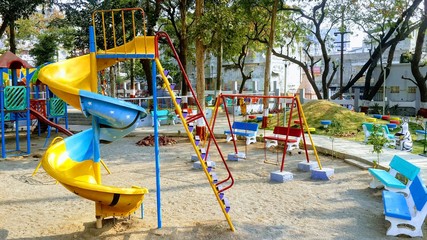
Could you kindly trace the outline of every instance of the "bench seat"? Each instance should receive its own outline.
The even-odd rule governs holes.
[[[282,142],[286,141],[286,137],[279,137],[267,136],[265,137],[264,138],[264,139],[269,140],[277,140]],[[288,142],[291,143],[295,143],[298,141],[295,139],[288,139],[287,143]]]
[[[404,195],[399,193],[387,191],[383,191],[382,193],[384,208],[384,212],[386,216],[408,220],[411,220],[411,214],[405,198]]]
[[[287,147],[286,151],[290,151],[294,149],[299,149],[299,145],[302,135],[302,130],[299,128],[290,128],[282,126],[275,126],[273,132],[274,135],[268,135],[264,137],[265,144],[265,148],[269,148],[273,146],[277,146],[279,141],[280,142],[285,142],[287,143]]]
[[[388,172],[384,170],[380,169],[376,169],[370,168],[368,170],[371,175],[377,179],[384,185],[388,186],[392,188],[403,189],[407,188],[406,187],[402,182],[397,179]]]

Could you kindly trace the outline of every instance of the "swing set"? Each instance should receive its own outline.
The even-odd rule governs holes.
[[[295,141],[294,137],[297,137],[299,132],[302,138],[307,163],[309,163],[309,157],[307,149],[306,140],[304,133],[304,129],[305,129],[309,137],[319,169],[322,170],[322,166],[310,132],[310,129],[307,122],[300,102],[297,96],[262,96],[257,95],[256,99],[274,99],[272,108],[277,110],[277,122],[272,136],[266,136],[266,130],[264,127],[264,146],[265,158],[264,163],[279,165],[279,157],[276,162],[267,161],[266,150],[267,150],[266,141],[268,140],[276,141],[277,145],[280,142],[284,144],[280,169],[283,173],[287,150],[289,145],[298,146],[300,143]],[[235,122],[235,115],[236,111],[233,104],[233,109],[232,120],[231,120],[228,109],[231,106],[227,106],[230,98],[234,103],[236,98],[245,122],[249,121],[248,120],[247,106],[245,104],[245,100],[253,98],[255,96],[238,94],[220,94],[218,95],[210,125],[213,132],[219,108],[223,102],[223,105],[234,147],[234,154],[237,156],[242,156],[237,147],[236,139],[233,135],[232,121]],[[291,126],[292,119],[296,109],[297,113],[298,121],[295,121],[295,125]],[[280,126],[280,113],[282,110],[284,114],[284,126]],[[290,102],[289,116],[286,118],[287,107],[285,105]],[[264,117],[268,117],[268,111],[264,111]],[[247,153],[247,144],[245,144],[245,157]],[[208,150],[210,143],[210,138],[208,144]],[[282,108],[283,102],[284,104],[284,108]]]

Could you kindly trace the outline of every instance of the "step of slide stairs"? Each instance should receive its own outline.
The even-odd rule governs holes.
[[[225,209],[227,213],[229,212],[231,205],[230,207],[230,203],[229,200],[225,197],[223,197],[222,202],[224,205]]]
[[[218,178],[216,173],[214,172],[210,172],[210,175],[212,179],[212,181],[215,185],[218,181]]]
[[[220,200],[221,198],[221,201],[224,197],[224,192],[218,192]],[[217,191],[220,191],[224,188],[220,185],[219,185],[216,187]]]

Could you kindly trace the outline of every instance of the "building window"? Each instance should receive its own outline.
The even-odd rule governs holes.
[[[399,86],[391,86],[390,89],[390,93],[399,93],[400,91]]]
[[[409,86],[408,89],[408,93],[416,93],[416,91],[417,87],[415,86]]]

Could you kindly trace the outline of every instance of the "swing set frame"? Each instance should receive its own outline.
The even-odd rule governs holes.
[[[285,107],[284,111],[286,112],[286,105],[289,101],[291,105],[289,112],[289,115],[287,123],[287,133],[285,137],[284,146],[282,154],[282,159],[280,167],[280,171],[283,172],[284,170],[284,165],[286,157],[286,152],[288,143],[289,133],[291,126],[291,122],[293,115],[294,110],[295,106],[298,116],[299,122],[299,128],[303,130],[302,136],[304,147],[305,154],[307,163],[309,163],[309,159],[306,142],[304,131],[304,129],[307,131],[314,154],[320,170],[323,169],[315,146],[310,132],[310,129],[307,122],[298,96],[271,96],[259,95],[229,94],[224,94],[220,93],[216,100],[214,109],[210,124],[212,131],[214,130],[215,124],[218,114],[219,108],[223,102],[224,109],[227,119],[227,121],[231,135],[233,135],[232,123],[229,116],[227,102],[227,98],[234,100],[235,99],[250,99],[255,97],[259,99],[275,99],[277,106],[280,106],[280,104],[285,103]],[[233,142],[234,150],[235,154],[238,154],[236,140],[234,137],[232,138]],[[263,162],[277,165],[278,163],[269,162],[266,160]],[[210,144],[210,137],[207,146],[207,151],[209,150]],[[264,112],[264,117],[268,117],[268,111]],[[245,117],[245,121],[248,114],[244,113]],[[247,147],[245,144],[245,152],[247,152]],[[234,120],[234,112],[233,110],[233,122]],[[264,127],[264,137],[265,135],[265,129]]]

